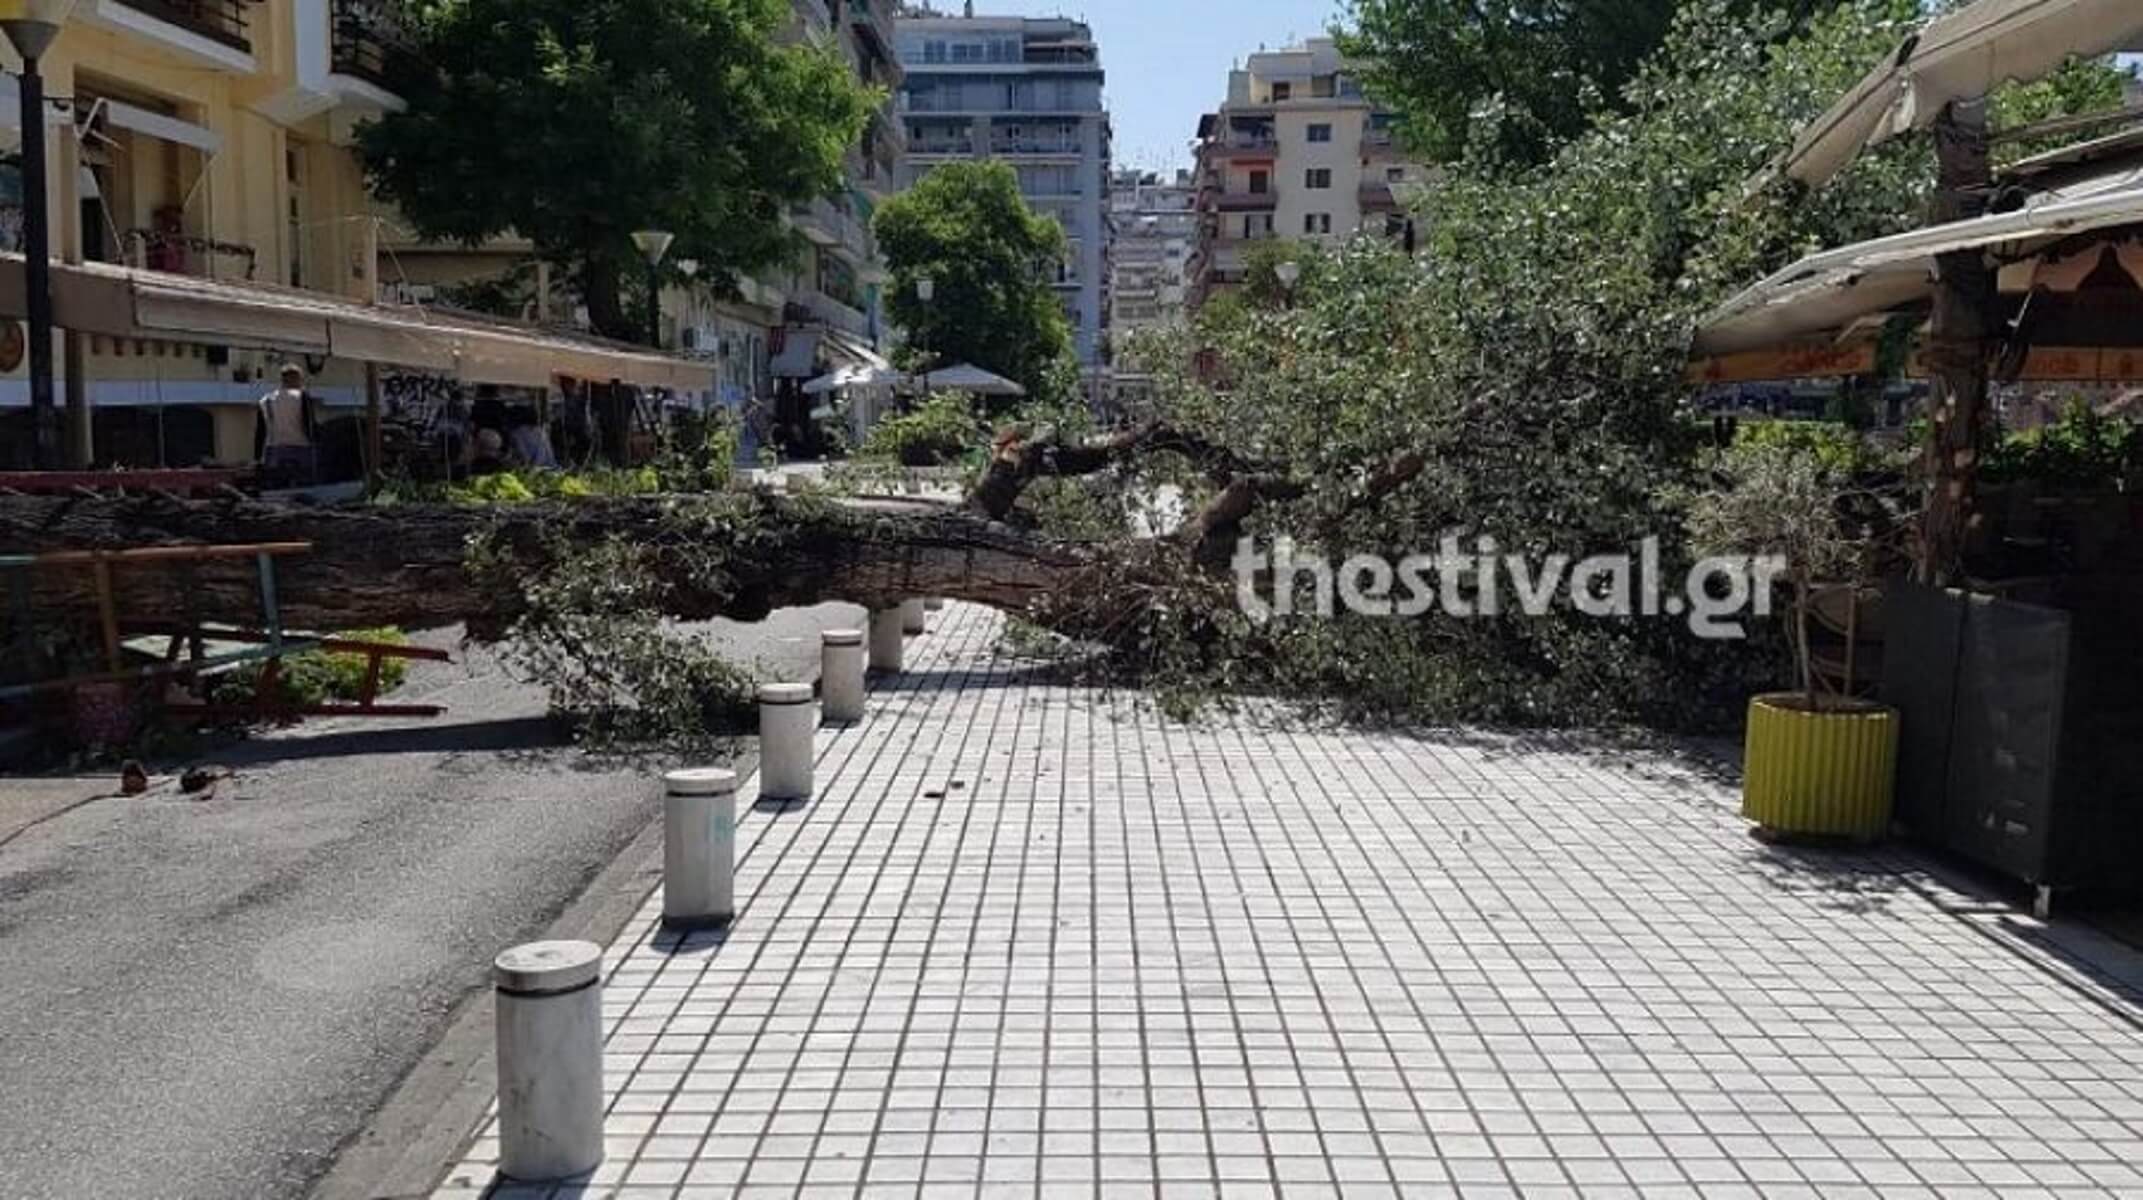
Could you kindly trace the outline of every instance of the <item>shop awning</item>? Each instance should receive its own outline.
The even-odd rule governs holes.
[[[903,374],[889,365],[881,368],[857,365],[845,365],[805,383],[801,389],[804,394],[817,395],[848,388],[883,386],[897,383],[904,378]]]
[[[824,347],[830,357],[846,360],[850,365],[874,371],[889,371],[893,369],[891,362],[868,345],[844,333],[828,330],[825,338]]]
[[[2016,211],[1940,225],[1826,251],[1801,260],[1726,301],[1704,319],[1693,342],[1696,355],[1711,356],[1800,344],[1817,335],[1840,337],[1896,311],[1923,304],[1932,297],[1936,256],[1956,251],[1984,249],[2002,262],[2004,291],[2021,292],[2040,286],[2067,291],[2113,245],[2123,264],[2142,260],[2120,244],[2143,238],[2143,166],[2129,166],[2040,194]],[[2103,241],[2079,246],[2070,239],[2095,232],[2105,234]]]
[[[2074,58],[2093,58],[2143,43],[2143,4],[2133,0],[1980,0],[1930,22],[1799,135],[1792,147],[1751,184],[1757,187],[1781,175],[1818,187],[1836,175],[1864,149],[1907,131],[1929,126],[1950,101],[1985,95],[2006,81],[2040,79]]]
[[[712,387],[710,365],[511,323],[399,305],[371,305],[327,294],[248,283],[225,282],[96,263],[54,264],[52,289],[56,324],[64,328],[105,336],[207,343],[296,354],[318,354],[447,374],[467,382],[537,387],[563,376],[696,392]],[[20,255],[0,255],[0,316],[26,316],[24,264]]]

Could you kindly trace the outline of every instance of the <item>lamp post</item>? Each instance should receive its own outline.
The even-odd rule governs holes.
[[[935,280],[927,275],[917,276],[914,282],[915,295],[918,302],[927,305],[933,300],[935,293]],[[915,389],[927,391],[927,384],[923,372],[910,371],[910,386],[914,389],[919,382],[925,386]]]
[[[660,264],[674,240],[674,234],[656,230],[640,230],[631,234],[632,242],[648,263],[648,341],[651,346],[660,348]]]
[[[53,387],[52,312],[43,79],[38,61],[57,37],[77,0],[0,0],[0,27],[23,60],[19,94],[22,135],[22,186],[24,202],[24,243],[30,397],[36,467],[47,470],[59,466],[58,427]]]
[[[1284,292],[1284,302],[1291,306],[1295,287],[1301,275],[1301,266],[1297,261],[1287,260],[1277,264],[1273,270]]]

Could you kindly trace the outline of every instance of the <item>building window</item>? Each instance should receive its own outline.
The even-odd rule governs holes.
[[[1330,168],[1308,168],[1305,173],[1305,187],[1312,190],[1329,190],[1332,185],[1332,172]]]
[[[1261,195],[1268,193],[1270,181],[1269,172],[1264,170],[1251,170],[1248,176],[1248,190],[1250,194]]]
[[[1402,183],[1405,179],[1405,168],[1395,166],[1386,168],[1386,183]]]
[[[1291,99],[1291,82],[1276,82],[1271,85],[1272,100],[1277,103]]]
[[[1305,213],[1304,222],[1304,234],[1330,234],[1332,226],[1332,218],[1330,213],[1320,212]]]
[[[1307,141],[1311,143],[1328,143],[1332,141],[1333,127],[1330,123],[1312,123],[1307,126]]]

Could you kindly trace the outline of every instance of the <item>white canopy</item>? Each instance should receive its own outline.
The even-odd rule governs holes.
[[[1931,22],[1802,132],[1791,149],[1753,182],[1758,186],[1781,174],[1817,187],[1836,175],[1863,150],[1900,133],[1930,125],[1948,102],[1987,94],[2004,81],[2041,79],[2073,58],[2090,58],[2143,44],[2143,4],[2135,0],[1979,0]]]
[[[1694,341],[1697,354],[1716,355],[1776,346],[1799,338],[1844,332],[1859,322],[1925,301],[1932,293],[1936,255],[1981,247],[2017,269],[2004,272],[2004,291],[2020,291],[2044,284],[2062,290],[2063,276],[2087,270],[2097,262],[2104,246],[2090,247],[2087,261],[2070,252],[2054,262],[2037,263],[2038,256],[2078,234],[2143,225],[2143,166],[2129,166],[2043,193],[2015,211],[1921,229],[1822,252],[1803,259],[1727,300],[1704,319]],[[2129,249],[2123,255],[2124,264],[2137,256]]]
[[[980,395],[1024,396],[1027,390],[1018,383],[973,365],[965,363],[929,372],[924,378],[930,388],[964,391]]]

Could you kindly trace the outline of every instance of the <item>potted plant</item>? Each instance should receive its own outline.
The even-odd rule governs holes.
[[[1850,632],[1843,683],[1819,671],[1811,625],[1819,594],[1843,592],[1855,612],[1888,547],[1878,524],[1864,519],[1877,497],[1852,481],[1852,467],[1787,438],[1731,447],[1721,463],[1719,486],[1692,498],[1689,515],[1692,537],[1705,552],[1773,556],[1789,589],[1786,628],[1796,675],[1796,690],[1756,695],[1749,702],[1743,772],[1743,812],[1762,833],[1838,837],[1871,842],[1889,830],[1900,721],[1895,708],[1855,697]]]

